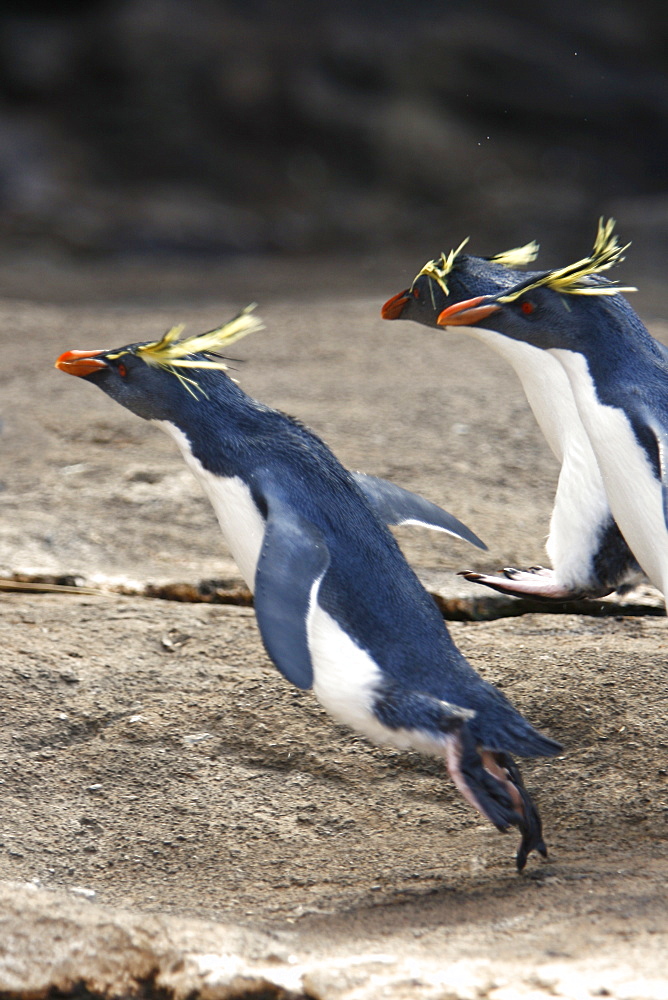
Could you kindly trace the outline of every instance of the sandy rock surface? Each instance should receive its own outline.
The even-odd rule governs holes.
[[[330,721],[310,694],[289,688],[264,653],[251,608],[170,602],[110,593],[18,593],[0,592],[0,781],[0,992],[35,996],[83,986],[108,995],[303,996],[329,1000],[615,996],[656,1000],[668,995],[668,926],[665,885],[668,872],[668,739],[665,664],[668,635],[665,618],[536,615],[450,626],[455,640],[483,676],[500,686],[537,727],[564,743],[561,758],[523,763],[526,782],[541,805],[550,860],[531,859],[522,878],[514,872],[515,833],[503,837],[471,811],[435,761],[370,745]],[[454,570],[540,563],[557,472],[511,371],[473,340],[378,320],[379,305],[408,275],[335,298],[287,281],[253,288],[224,274],[208,296],[142,294],[140,286],[111,284],[86,297],[74,283],[49,302],[1,302],[0,576],[43,574],[101,589],[110,582],[219,581],[232,588],[241,584],[208,505],[167,438],[85,384],[52,369],[64,349],[113,346],[153,337],[182,319],[191,332],[209,328],[252,298],[260,299],[268,330],[237,345],[238,377],[246,391],[303,419],[325,438],[347,465],[391,479],[446,506],[487,541],[487,554],[435,533],[401,530],[403,550],[433,590],[452,591]]]

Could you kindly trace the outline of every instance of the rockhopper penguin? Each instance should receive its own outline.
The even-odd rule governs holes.
[[[464,327],[462,331],[484,342],[509,362],[518,376],[538,424],[561,467],[546,547],[553,569],[534,567],[526,571],[506,567],[502,576],[463,573],[468,578],[509,594],[561,601],[583,597],[600,597],[614,590],[638,573],[639,567],[613,519],[596,459],[579,416],[567,375],[555,358],[527,343],[515,341],[499,334],[490,323]],[[417,275],[410,288],[390,298],[381,309],[384,319],[409,319],[437,329],[439,313],[455,302],[481,295],[495,295],[517,285],[518,276],[514,268],[531,264],[539,251],[535,242],[485,259],[462,253],[466,240],[458,249],[427,263]],[[526,272],[525,279],[539,274]]]
[[[559,753],[560,745],[534,730],[502,693],[481,678],[454,645],[436,606],[404,558],[387,525],[417,521],[477,541],[467,529],[436,506],[383,480],[348,472],[320,439],[297,421],[248,397],[225,372],[219,351],[260,324],[246,311],[224,328],[183,340],[177,327],[157,342],[133,344],[112,350],[68,351],[56,361],[57,368],[96,384],[117,402],[169,433],[210,498],[226,540],[245,580],[254,592],[257,621],[266,650],[281,673],[298,688],[310,688],[330,715],[372,740],[441,757],[462,795],[501,831],[516,825],[522,834],[516,864],[521,871],[531,850],[546,854],[539,815],[510,754],[549,756]]]
[[[445,308],[438,320],[442,325],[470,325],[481,323],[515,342],[529,343],[555,359],[568,378],[579,415],[598,463],[612,513],[637,561],[653,583],[666,595],[668,584],[668,364],[665,348],[653,339],[621,292],[636,290],[621,288],[599,274],[622,259],[623,250],[612,231],[614,223],[601,221],[593,254],[569,266],[535,275],[498,295],[474,297]],[[561,420],[570,419],[568,413],[561,412]]]

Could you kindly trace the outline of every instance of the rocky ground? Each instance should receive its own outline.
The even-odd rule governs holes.
[[[483,592],[457,581],[452,571],[540,563],[557,472],[511,371],[473,340],[378,319],[380,303],[412,277],[413,268],[328,276],[327,267],[269,269],[261,265],[179,276],[131,271],[4,276],[0,316],[2,346],[0,575],[61,585],[0,592],[1,647],[0,993],[46,997],[49,990],[186,997],[437,998],[594,997],[657,1000],[668,995],[668,933],[665,887],[668,870],[668,744],[665,663],[668,634],[665,617],[630,615],[622,604],[614,616],[540,614],[449,624],[456,642],[484,676],[502,688],[537,727],[564,743],[561,758],[523,764],[526,782],[541,805],[550,860],[531,859],[523,876],[514,873],[515,834],[502,837],[463,802],[435,761],[370,745],[331,722],[310,694],[291,689],[267,659],[249,606],[152,600],[141,593],[147,584],[182,583],[237,596],[242,586],[207,503],[168,439],[88,385],[53,370],[53,359],[65,349],[119,345],[153,337],[180,320],[193,332],[212,327],[251,299],[258,299],[268,329],[236,346],[239,380],[248,392],[303,419],[325,438],[347,465],[392,479],[445,505],[488,542],[487,554],[434,533],[402,529],[399,541],[429,588],[447,598]],[[664,339],[668,328],[657,319],[651,329]]]

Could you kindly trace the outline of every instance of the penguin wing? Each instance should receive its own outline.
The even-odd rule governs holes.
[[[388,525],[418,524],[436,530],[441,530],[466,541],[486,551],[487,546],[463,523],[437,505],[420,496],[383,479],[355,471],[353,477],[368,501],[380,518]]]
[[[323,537],[316,527],[290,508],[270,503],[265,531],[256,571],[254,605],[259,628],[267,652],[282,674],[297,687],[307,689],[313,685],[313,670],[307,635],[307,619],[313,586],[322,578],[330,562],[329,552]]]
[[[646,425],[652,433],[655,439],[657,448],[659,465],[659,473],[662,490],[662,497],[664,521],[668,529],[668,432],[646,409],[644,414]]]

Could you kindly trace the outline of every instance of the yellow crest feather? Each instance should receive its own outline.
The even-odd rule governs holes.
[[[452,270],[456,259],[470,240],[468,236],[455,250],[451,250],[449,254],[442,252],[440,259],[428,261],[414,278],[411,289],[418,278],[424,275],[434,280],[448,297],[449,293],[447,276]],[[538,256],[539,246],[534,240],[524,246],[505,251],[488,258],[491,262],[503,265],[510,268],[521,267],[530,263]]]
[[[243,309],[240,313],[227,323],[208,332],[180,340],[184,325],[177,325],[168,330],[160,340],[140,345],[133,349],[135,354],[148,364],[162,367],[174,374],[191,395],[195,395],[194,388],[202,391],[195,379],[189,378],[176,369],[216,369],[224,371],[228,368],[223,359],[215,359],[210,357],[194,358],[195,354],[214,354],[250,333],[261,330],[265,327],[260,319],[251,313],[257,306],[253,303]]]
[[[432,260],[427,262],[414,278],[411,288],[420,276],[425,275],[429,277],[437,283],[441,288],[446,296],[449,294],[446,278],[452,269],[455,260],[469,241],[470,237],[466,237],[456,250],[451,250],[449,254],[442,253],[439,260]]]
[[[489,258],[491,262],[511,268],[522,267],[532,263],[538,255],[540,247],[538,243],[534,240],[520,247],[515,248],[496,254]]]
[[[136,352],[147,364],[196,368],[216,368],[224,370],[227,366],[222,361],[202,360],[189,358],[192,354],[217,352],[250,333],[264,329],[261,319],[251,314],[256,305],[252,303],[226,324],[202,334],[183,339],[179,339],[184,329],[183,325],[174,326],[158,341],[140,345],[136,348]]]
[[[621,287],[612,282],[608,284],[593,283],[589,279],[612,267],[624,259],[624,253],[631,243],[621,246],[614,232],[615,219],[604,220],[601,216],[599,220],[597,233],[591,255],[565,267],[542,273],[535,281],[529,282],[498,298],[498,302],[511,302],[534,288],[545,287],[564,294],[595,295],[613,295],[623,292],[632,292],[638,290],[633,287]]]

